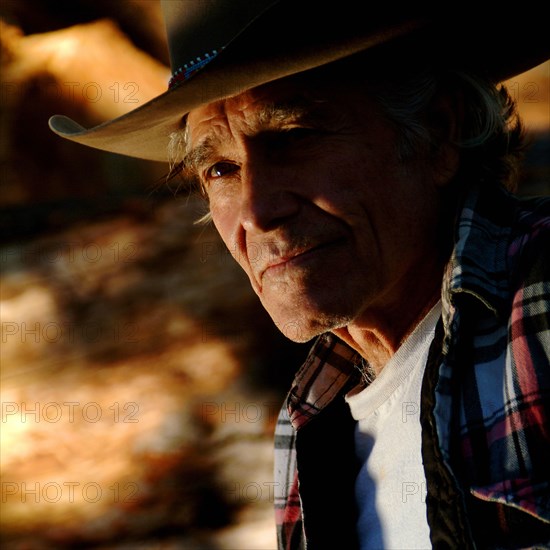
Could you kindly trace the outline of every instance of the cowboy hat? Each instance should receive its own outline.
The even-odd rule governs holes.
[[[439,11],[424,9],[410,1],[405,8],[386,1],[373,15],[360,1],[320,2],[316,0],[163,0],[162,5],[170,53],[172,76],[166,92],[127,114],[89,129],[64,116],[55,115],[49,120],[50,129],[64,138],[96,148],[135,157],[166,162],[169,135],[182,126],[182,117],[195,107],[231,96],[268,82],[327,64],[367,50],[380,51],[404,39],[429,46],[421,51],[436,55],[444,63],[455,62],[477,68],[498,82],[533,67],[549,57],[546,22],[528,9],[513,18],[498,5],[490,17],[448,4]]]

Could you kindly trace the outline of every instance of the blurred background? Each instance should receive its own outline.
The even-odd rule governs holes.
[[[290,344],[276,330],[212,228],[193,224],[204,211],[201,202],[165,180],[167,166],[103,153],[62,140],[48,131],[47,120],[53,113],[67,114],[87,127],[130,111],[166,90],[169,64],[160,10],[157,0],[3,0],[0,6],[1,77],[0,132],[1,402],[1,472],[2,494],[0,524],[3,549],[90,548],[115,549],[271,549],[276,547],[273,517],[272,434],[277,413],[293,375],[309,347]],[[549,63],[508,81],[531,136],[520,193],[550,194]]]

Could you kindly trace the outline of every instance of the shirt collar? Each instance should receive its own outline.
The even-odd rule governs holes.
[[[287,404],[290,420],[295,429],[299,429],[320,412],[338,395],[347,392],[360,383],[361,375],[358,367],[361,363],[361,356],[349,346],[331,333],[327,333],[318,337],[308,357],[296,376],[288,397]]]
[[[457,298],[465,293],[474,297],[497,316],[504,316],[508,313],[509,303],[511,270],[509,264],[509,251],[512,235],[512,226],[517,204],[517,200],[500,186],[489,182],[482,182],[469,190],[464,199],[455,232],[456,237],[454,249],[447,267],[443,285],[443,300],[449,299],[451,303],[444,304],[444,309],[452,309]]]

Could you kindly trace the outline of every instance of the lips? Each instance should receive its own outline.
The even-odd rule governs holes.
[[[325,249],[342,242],[342,237],[325,239],[320,242],[316,241],[307,245],[298,247],[281,247],[284,252],[272,255],[267,263],[259,270],[259,279],[261,282],[266,274],[274,274],[280,271],[295,267],[299,267],[315,257],[319,253]]]

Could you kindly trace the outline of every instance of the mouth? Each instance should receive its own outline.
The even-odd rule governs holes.
[[[294,250],[291,252],[274,258],[261,272],[259,277],[261,281],[267,276],[274,276],[279,275],[289,269],[295,268],[304,267],[309,263],[316,260],[319,255],[323,253],[328,249],[340,244],[344,239],[339,238],[308,247]]]

